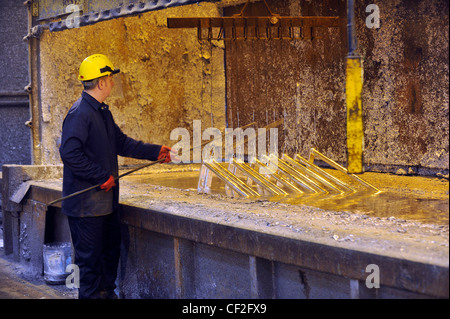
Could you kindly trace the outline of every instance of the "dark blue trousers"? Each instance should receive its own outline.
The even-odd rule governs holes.
[[[120,215],[117,209],[113,213],[104,216],[86,217],[74,217],[68,216],[69,224],[72,238],[72,242],[75,252],[75,264],[79,267],[80,273],[79,299],[90,299],[111,298],[114,296],[115,282],[117,275],[117,270],[119,262],[121,237],[120,228]]]

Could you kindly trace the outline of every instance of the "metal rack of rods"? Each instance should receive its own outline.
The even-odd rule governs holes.
[[[314,163],[316,157],[338,171],[345,174],[371,192],[380,193],[379,189],[354,174],[349,174],[345,168],[313,148],[310,151],[309,161],[297,153],[293,158],[284,153],[280,159],[273,154],[263,156],[248,163],[232,157],[228,162],[220,162],[213,158],[202,161],[198,185],[198,193],[211,193],[212,177],[217,177],[225,183],[225,192],[227,196],[234,197],[240,196],[247,198],[265,196],[286,196],[292,194],[306,196],[322,195],[329,196],[345,196],[355,193],[357,189],[341,179],[328,172]]]

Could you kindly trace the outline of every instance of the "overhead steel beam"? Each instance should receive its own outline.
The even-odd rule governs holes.
[[[75,15],[79,18],[79,27],[95,24],[95,23],[122,17],[135,15],[151,11],[160,10],[171,7],[193,4],[201,2],[213,2],[217,0],[142,0],[138,2],[131,0],[122,1],[118,0],[99,1],[95,0],[84,0],[62,1],[40,0],[35,15],[41,28],[48,29],[52,32],[65,30],[74,27],[67,23],[66,16]],[[37,3],[35,0],[33,4]]]

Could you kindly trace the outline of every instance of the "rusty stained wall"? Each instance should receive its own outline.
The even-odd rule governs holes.
[[[314,35],[321,38],[313,41],[281,41],[277,40],[267,41],[252,40],[231,42],[226,42],[226,60],[228,121],[231,126],[243,125],[256,121],[259,128],[265,126],[281,118],[285,119],[283,125],[279,127],[279,148],[281,152],[308,154],[311,147],[316,146],[339,160],[344,160],[345,128],[345,96],[343,91],[345,76],[343,60],[345,53],[345,29],[314,29]],[[267,1],[272,12],[287,16],[314,15],[341,16],[345,15],[345,1],[331,7],[318,2],[278,1]],[[248,6],[244,14],[249,15],[267,15],[267,11],[263,3],[256,3]],[[225,8],[224,14],[229,16],[241,12],[242,6]]]
[[[121,69],[121,73],[116,76],[116,86],[112,94],[105,102],[110,106],[116,122],[128,136],[151,143],[173,145],[178,141],[170,141],[170,132],[177,127],[186,128],[192,132],[193,120],[202,120],[202,131],[211,125],[211,111],[214,116],[214,127],[225,129],[225,91],[223,43],[198,43],[196,29],[167,29],[166,17],[201,16],[221,16],[220,8],[210,3],[202,3],[201,6],[191,5],[144,13],[139,15],[105,21],[93,25],[56,32],[45,31],[40,40],[42,132],[42,138],[40,142],[42,150],[42,163],[55,164],[61,163],[58,150],[63,119],[70,107],[81,94],[82,87],[77,78],[79,65],[84,58],[95,53],[105,53],[115,66]],[[129,164],[138,161],[133,159],[119,158],[119,164]]]
[[[363,99],[365,134],[365,159],[366,169],[396,170],[397,166],[407,166],[415,170],[419,168],[426,173],[427,169],[448,170],[449,160],[448,135],[449,131],[448,108],[449,104],[448,91],[448,1],[391,1],[385,0],[376,2],[380,9],[381,27],[377,29],[366,28],[366,7],[374,1],[356,1],[355,16],[358,50],[364,60],[364,78]],[[227,118],[230,126],[244,125],[256,120],[259,127],[280,118],[285,118],[285,125],[279,128],[280,152],[299,153],[307,157],[312,146],[337,161],[346,163],[345,58],[347,54],[346,0],[311,1],[303,0],[268,0],[271,11],[283,15],[340,16],[343,20],[342,29],[316,29],[314,41],[246,41],[226,43],[227,108]],[[246,10],[247,15],[267,14],[264,7],[256,2]],[[223,10],[225,15],[238,14],[243,6],[231,6]]]
[[[343,18],[342,29],[316,29],[314,41],[256,41],[216,43],[211,47],[196,42],[196,29],[166,29],[166,17],[212,16],[229,15],[239,12],[244,1],[225,0],[221,2],[172,8],[104,22],[81,28],[52,33],[45,32],[41,41],[42,121],[43,163],[59,163],[57,148],[63,116],[82,90],[76,78],[77,67],[84,57],[95,52],[105,52],[121,70],[120,80],[122,89],[108,100],[118,123],[129,136],[157,143],[174,144],[169,139],[170,131],[178,126],[191,129],[193,119],[202,119],[202,130],[211,124],[210,111],[214,112],[214,126],[222,129],[225,124],[225,85],[228,125],[235,128],[256,120],[258,128],[283,117],[286,123],[279,130],[280,151],[307,155],[313,146],[335,160],[346,163],[345,92],[345,57],[347,53],[346,28],[346,0],[311,1],[303,0],[267,0],[272,11],[284,15],[329,15]],[[355,14],[359,53],[364,57],[364,84],[363,97],[365,136],[365,168],[386,170],[399,165],[414,168],[448,170],[449,157],[448,140],[449,125],[448,114],[448,1],[379,1],[381,24],[380,29],[370,29],[365,26],[366,8],[372,1],[356,2]],[[249,7],[251,14],[267,14],[261,4],[255,3]],[[226,84],[223,72],[223,45],[225,45]]]
[[[436,0],[432,1],[386,1],[378,2],[381,13],[381,27],[377,29],[368,29],[360,20],[358,24],[358,32],[360,52],[364,58],[364,85],[363,100],[365,111],[365,120],[366,162],[374,164],[395,164],[428,168],[448,169],[449,163],[449,2]],[[362,15],[370,1],[363,1],[364,5],[357,7],[357,14]]]

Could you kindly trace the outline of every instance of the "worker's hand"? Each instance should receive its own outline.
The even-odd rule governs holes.
[[[107,193],[112,187],[116,186],[115,181],[113,176],[111,175],[107,181],[100,186],[100,188],[105,190]]]
[[[171,161],[171,148],[167,146],[163,145],[161,148],[160,152],[157,159],[159,160],[163,158],[165,158],[165,161],[162,163],[167,163]]]

